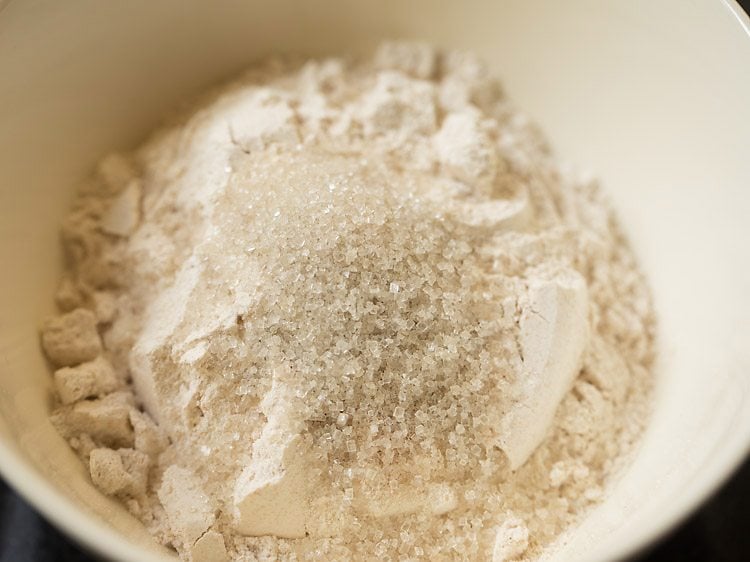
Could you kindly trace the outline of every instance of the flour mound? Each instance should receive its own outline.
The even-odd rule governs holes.
[[[382,45],[371,60],[269,61],[218,91],[132,154],[109,156],[83,190],[63,230],[70,266],[56,299],[64,314],[45,323],[41,343],[59,369],[55,375],[61,403],[52,420],[90,467],[93,482],[105,493],[121,498],[158,538],[188,560],[326,559],[501,560],[536,557],[600,499],[638,437],[647,410],[653,349],[653,315],[648,290],[597,186],[560,170],[539,132],[505,97],[480,60],[466,52],[439,52],[427,44],[395,42]]]

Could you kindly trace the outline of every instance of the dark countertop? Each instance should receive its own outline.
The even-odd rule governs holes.
[[[692,562],[738,562],[750,560],[750,533],[747,528],[750,517],[750,459],[748,459],[726,485],[696,513],[674,531],[632,562],[658,562],[669,561]],[[16,494],[0,478],[0,562],[94,562],[94,558],[84,552],[50,525]],[[750,10],[750,0],[738,0],[740,4],[746,11]]]

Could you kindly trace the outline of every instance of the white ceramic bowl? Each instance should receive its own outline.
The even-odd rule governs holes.
[[[124,510],[92,489],[83,467],[49,424],[50,376],[38,346],[37,323],[52,310],[51,298],[60,268],[57,227],[71,199],[71,188],[107,150],[135,145],[175,103],[234,73],[262,54],[288,50],[312,55],[367,49],[384,37],[405,36],[474,49],[491,62],[512,96],[542,124],[564,158],[596,171],[611,194],[654,289],[662,336],[655,413],[634,463],[613,492],[554,555],[555,559],[613,559],[635,551],[676,523],[722,482],[746,453],[750,439],[750,262],[747,242],[750,238],[750,47],[747,17],[729,0],[629,0],[620,2],[533,0],[444,2],[384,0],[364,3],[347,0],[199,1],[0,0],[0,409],[0,470],[13,486],[56,524],[96,552],[118,560],[165,560],[165,553]]]

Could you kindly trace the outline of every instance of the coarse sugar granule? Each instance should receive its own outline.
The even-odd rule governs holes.
[[[648,409],[654,346],[654,320],[649,292],[610,209],[596,184],[565,171],[555,162],[539,130],[511,104],[481,61],[468,52],[439,51],[423,43],[389,42],[368,59],[268,60],[203,100],[132,153],[107,156],[82,190],[62,232],[70,266],[55,298],[63,314],[44,324],[42,344],[55,365],[60,404],[52,420],[91,469],[92,480],[103,492],[117,497],[164,543],[191,561],[249,560],[502,560],[534,559],[600,501],[640,435]]]

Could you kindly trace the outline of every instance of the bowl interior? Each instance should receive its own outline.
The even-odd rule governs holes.
[[[561,559],[612,559],[640,546],[683,516],[734,468],[750,443],[750,262],[746,242],[750,234],[750,167],[745,159],[750,140],[750,44],[746,18],[729,2],[634,1],[619,3],[572,0],[564,3],[533,0],[432,2],[428,0],[355,3],[344,0],[207,2],[129,0],[121,3],[40,1],[0,3],[0,265],[0,467],[7,478],[58,524],[96,550],[118,559],[163,559],[165,553],[121,507],[92,489],[83,468],[46,419],[51,403],[49,372],[38,347],[39,320],[52,310],[51,298],[61,266],[57,229],[71,199],[72,187],[107,150],[134,146],[177,103],[237,71],[261,55],[281,50],[312,55],[366,50],[385,37],[419,37],[442,45],[472,48],[489,61],[513,97],[546,129],[561,157],[595,172],[612,198],[654,290],[661,331],[661,359],[653,419],[635,461],[609,497],[554,554]]]

